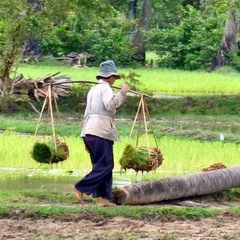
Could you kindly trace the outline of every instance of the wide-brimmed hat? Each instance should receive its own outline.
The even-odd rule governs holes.
[[[114,62],[109,60],[108,61],[102,62],[100,65],[100,73],[95,77],[98,79],[102,78],[100,77],[107,78],[113,75],[116,76],[117,79],[120,79],[121,77],[118,73],[117,69]]]

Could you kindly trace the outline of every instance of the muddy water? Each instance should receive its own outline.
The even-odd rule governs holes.
[[[68,193],[73,190],[74,183],[81,179],[89,171],[74,171],[68,172],[65,170],[40,170],[34,171],[36,170],[14,169],[0,168],[0,190],[15,190],[34,189],[38,189],[51,190],[59,192],[59,191]],[[126,176],[128,175],[118,173],[114,173],[113,180],[113,186],[121,187],[126,185],[131,184],[131,176]]]

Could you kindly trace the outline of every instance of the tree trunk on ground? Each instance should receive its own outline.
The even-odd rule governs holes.
[[[138,25],[138,29],[136,34],[134,38],[132,48],[133,48],[135,53],[134,53],[132,57],[136,60],[143,63],[144,65],[145,61],[145,53],[146,51],[145,46],[144,31],[148,30],[148,28],[152,12],[152,0],[144,0],[143,5],[142,13],[141,18]]]
[[[212,64],[209,71],[213,71],[225,65],[229,62],[230,58],[229,59],[229,54],[236,52],[238,48],[238,44],[237,39],[239,28],[239,22],[238,13],[236,12],[229,12],[228,14],[228,18],[226,21],[224,35],[220,46],[218,50],[216,55],[212,61]]]
[[[172,177],[156,180],[140,182],[135,184],[133,184],[117,189],[114,193],[114,202],[121,204],[127,204],[131,205],[136,204],[146,204],[158,202],[165,200],[170,200],[194,196],[210,194],[234,188],[240,187],[240,165],[235,167],[234,167],[199,173],[187,175]]]

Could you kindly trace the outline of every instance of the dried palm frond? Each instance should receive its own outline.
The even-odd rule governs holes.
[[[19,91],[20,90],[27,90],[29,95],[34,96],[35,99],[39,101],[39,98],[44,98],[47,96],[48,88],[49,84],[60,83],[52,86],[52,93],[56,99],[59,97],[63,97],[67,96],[70,90],[71,84],[69,83],[64,83],[72,80],[71,79],[71,78],[64,75],[58,76],[59,72],[54,74],[49,74],[44,77],[40,79],[38,78],[34,79],[32,78],[26,79],[21,76],[14,79],[14,86],[13,88],[15,92]]]

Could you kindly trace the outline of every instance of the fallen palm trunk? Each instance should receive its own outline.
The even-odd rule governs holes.
[[[127,204],[131,205],[136,204],[147,204],[167,200],[171,200],[186,197],[210,194],[234,188],[240,187],[240,164],[239,166],[211,171],[198,173],[187,175],[172,177],[156,180],[140,182],[133,184],[117,189],[114,193],[114,202],[118,204]]]

